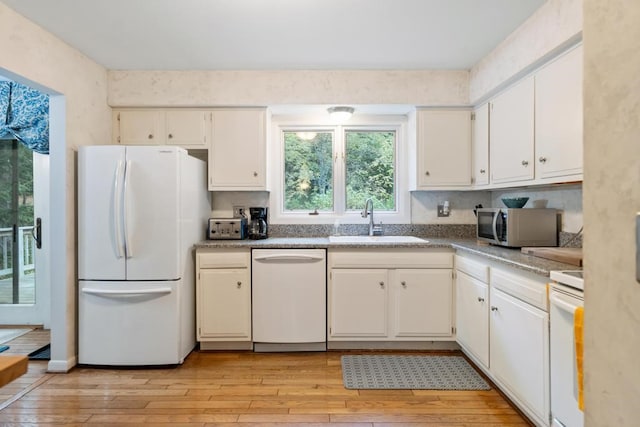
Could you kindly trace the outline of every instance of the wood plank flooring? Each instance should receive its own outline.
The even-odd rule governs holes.
[[[343,387],[340,360],[341,354],[361,354],[362,352],[291,353],[214,352],[193,352],[181,367],[160,369],[110,369],[76,368],[67,374],[46,374],[46,362],[31,361],[28,373],[0,390],[0,425],[81,425],[85,424],[118,425],[222,426],[227,425],[298,425],[413,426],[524,426],[531,425],[494,388],[489,391],[386,390],[348,390]],[[414,355],[420,352],[393,352]]]
[[[22,355],[26,355],[42,347],[50,342],[50,330],[38,327],[6,343],[10,348],[1,354]]]

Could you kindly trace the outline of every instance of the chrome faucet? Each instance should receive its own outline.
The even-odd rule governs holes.
[[[373,212],[373,202],[371,198],[368,198],[365,203],[365,206],[361,214],[362,218],[367,218],[369,215],[369,236],[382,235],[382,224],[374,225]]]

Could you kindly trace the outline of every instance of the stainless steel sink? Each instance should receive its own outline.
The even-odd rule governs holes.
[[[356,236],[329,236],[330,243],[399,243],[427,243],[427,240],[412,236],[365,236],[360,235]]]

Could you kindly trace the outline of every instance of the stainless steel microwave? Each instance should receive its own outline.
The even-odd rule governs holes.
[[[510,247],[543,246],[557,246],[558,233],[557,220],[557,209],[521,208],[479,208],[477,212],[477,240],[485,241],[492,244]]]

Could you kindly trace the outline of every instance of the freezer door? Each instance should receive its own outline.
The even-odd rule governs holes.
[[[78,157],[78,273],[80,279],[97,280],[125,280],[126,270],[124,246],[124,237],[122,227],[122,190],[125,166],[125,148],[117,146],[84,146],[79,148]]]
[[[162,147],[126,146],[126,170],[124,182],[124,228],[127,263],[127,280],[174,280],[181,277],[179,248],[180,244],[180,208],[181,200],[179,188],[180,170],[180,156],[187,153],[176,147]]]
[[[184,355],[180,355],[179,281],[161,282],[103,282],[79,281],[79,363],[97,365],[160,365],[181,363]]]

